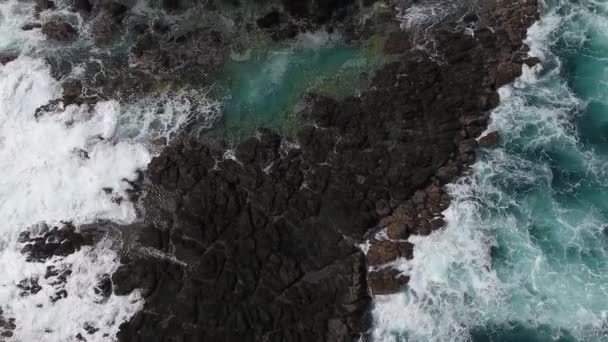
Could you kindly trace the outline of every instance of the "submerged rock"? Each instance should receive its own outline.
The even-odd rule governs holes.
[[[24,279],[17,284],[17,286],[21,291],[19,295],[23,297],[38,293],[42,288],[39,284],[38,282],[38,278],[36,277],[31,277],[33,278],[28,278]]]
[[[63,103],[62,99],[55,99],[50,101],[47,104],[40,107],[35,110],[34,116],[37,120],[41,118],[43,115],[63,109]]]
[[[19,57],[15,54],[0,54],[0,64],[2,65],[6,65],[6,64],[11,62],[18,58]]]
[[[413,257],[413,244],[403,241],[395,241],[387,240],[377,241],[373,240],[367,253],[367,259],[370,266],[375,266],[382,265],[401,258],[412,259]]]
[[[25,245],[22,248],[21,253],[27,255],[27,260],[31,262],[43,262],[55,256],[66,256],[72,254],[81,248],[86,245],[91,245],[99,239],[98,232],[91,231],[83,232],[77,232],[75,227],[70,224],[65,224],[61,227],[50,227],[45,224],[40,224],[33,227],[33,229],[20,233],[19,242]]]
[[[42,28],[42,24],[38,23],[26,23],[20,28],[25,31],[29,31],[38,28]]]
[[[48,39],[66,43],[69,42],[73,42],[78,36],[78,31],[69,23],[57,20],[51,20],[51,21],[44,23],[42,27],[42,32]]]
[[[65,100],[69,100],[73,101],[73,100],[81,95],[82,91],[82,83],[80,80],[76,79],[70,79],[72,80],[67,80],[62,83],[63,93],[63,99]]]
[[[9,338],[13,336],[13,332],[16,328],[16,322],[15,318],[5,316],[3,311],[0,307],[0,336],[4,337]]]
[[[36,3],[35,8],[35,13],[38,15],[43,11],[55,9],[56,7],[55,2],[51,0],[36,0],[35,3]]]

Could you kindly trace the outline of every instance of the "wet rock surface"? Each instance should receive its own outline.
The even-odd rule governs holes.
[[[222,151],[195,139],[185,139],[171,146],[150,164],[149,175],[151,180],[166,197],[165,206],[159,206],[157,201],[149,199],[147,210],[157,223],[156,227],[148,227],[143,241],[139,241],[141,253],[127,262],[112,278],[121,293],[143,285],[147,302],[157,310],[174,313],[172,318],[143,311],[128,325],[124,327],[119,337],[122,341],[164,341],[173,336],[188,340],[332,340],[353,340],[367,327],[368,300],[365,272],[366,268],[364,254],[353,245],[349,238],[333,228],[327,213],[322,212],[318,188],[308,188],[304,183],[313,181],[302,170],[303,158],[300,150],[288,148],[282,138],[271,132],[266,131],[242,143],[235,152],[238,161],[223,158]],[[163,292],[170,287],[178,298],[190,299],[180,302]],[[145,253],[151,247],[164,257],[159,259]],[[159,330],[160,321],[167,323]]]
[[[13,332],[16,328],[15,319],[10,317],[6,317],[5,318],[4,313],[1,308],[0,311],[0,337],[5,338],[9,338],[13,336]]]
[[[70,24],[66,22],[57,20],[52,20],[47,22],[42,25],[42,32],[48,39],[56,41],[65,43],[72,42],[78,37],[78,33],[77,29]]]
[[[485,148],[493,147],[499,144],[500,142],[500,136],[498,132],[496,131],[492,131],[483,136],[479,139],[479,146]]]
[[[309,93],[306,108],[300,115],[304,124],[293,141],[264,129],[226,153],[226,146],[214,139],[184,137],[174,142],[148,166],[150,184],[144,201],[149,227],[141,231],[143,242],[113,277],[117,292],[124,293],[143,286],[147,307],[121,329],[120,341],[214,340],[253,340],[353,341],[369,328],[370,289],[374,295],[398,292],[408,281],[408,277],[385,265],[399,258],[412,258],[413,246],[404,240],[411,234],[427,235],[445,225],[441,213],[449,204],[449,197],[442,186],[457,177],[474,159],[478,135],[486,129],[487,111],[497,104],[496,88],[518,73],[499,76],[498,71],[514,53],[524,48],[520,40],[533,19],[504,22],[495,20],[495,9],[480,14],[480,18],[505,29],[494,34],[482,27],[472,36],[443,27],[434,31],[441,55],[441,62],[422,52],[407,50],[401,36],[394,39],[387,50],[402,54],[398,61],[383,66],[374,76],[370,91],[340,101]],[[361,242],[372,227],[385,228],[388,240],[372,241],[366,258],[354,244]],[[521,14],[516,10],[498,17]],[[368,265],[374,267],[368,276]]]
[[[18,56],[14,54],[3,54],[1,55],[0,56],[0,65],[4,65],[15,60]]]
[[[409,281],[409,277],[404,275],[398,270],[389,267],[382,269],[369,272],[368,279],[369,286],[373,295],[386,295],[396,293],[402,290],[406,286]]]
[[[43,262],[55,256],[67,256],[79,250],[82,246],[91,245],[95,242],[95,235],[87,232],[77,232],[75,227],[69,223],[61,227],[50,227],[45,224],[40,224],[31,230],[26,231],[20,234],[19,242],[25,245],[22,248],[21,253],[27,255],[27,261]]]
[[[457,131],[450,134],[455,145],[446,144],[443,146],[453,146],[450,156],[442,160],[441,165],[433,165],[426,185],[396,207],[389,216],[382,218],[379,225],[389,240],[371,245],[367,255],[370,266],[386,266],[380,269],[372,269],[369,276],[370,290],[375,294],[389,294],[399,291],[409,279],[404,276],[398,277],[395,269],[391,268],[390,263],[404,256],[399,251],[403,240],[412,235],[427,235],[443,227],[445,223],[442,213],[449,205],[449,197],[442,186],[457,178],[475,159],[475,152],[478,147],[491,147],[499,144],[500,138],[497,132],[490,132],[477,141],[477,137],[486,129],[488,117],[487,112],[498,104],[497,88],[512,81],[521,74],[522,64],[528,64],[527,59],[518,58],[528,50],[523,43],[527,29],[538,17],[537,3],[506,0],[487,3],[480,7],[477,13],[463,16],[468,20],[478,22],[472,37],[458,36],[436,32],[437,40],[441,42],[437,50],[449,65],[462,66],[468,63],[471,72],[480,78],[470,78],[459,86],[466,87],[474,86],[479,88],[469,94],[477,101],[469,106],[464,102],[454,102],[454,108],[460,111],[457,124],[455,118],[441,122],[435,134],[441,136],[443,127],[448,127]],[[436,97],[442,99],[446,93],[443,92]],[[441,110],[449,111],[447,107]]]

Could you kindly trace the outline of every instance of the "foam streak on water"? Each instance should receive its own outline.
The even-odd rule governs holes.
[[[470,175],[449,186],[453,201],[446,213],[447,227],[427,237],[410,237],[415,246],[414,259],[401,265],[401,269],[412,277],[409,286],[403,293],[379,298],[374,312],[376,323],[373,336],[379,341],[603,341],[608,340],[608,241],[606,233],[608,218],[608,156],[607,152],[608,88],[606,81],[608,66],[608,13],[606,3],[585,0],[574,2],[558,0],[546,3],[542,19],[529,30],[528,39],[532,55],[543,58],[543,69],[525,70],[523,76],[513,84],[500,89],[501,104],[492,114],[491,130],[499,130],[503,141],[499,148],[482,152]]]

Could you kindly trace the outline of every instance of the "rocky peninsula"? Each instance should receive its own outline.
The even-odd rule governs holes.
[[[163,0],[160,5],[167,15],[148,22],[136,14],[133,5],[110,0],[75,0],[71,9],[87,21],[98,46],[107,46],[120,37],[128,37],[129,49],[104,58],[103,72],[96,63],[88,63],[82,78],[74,79],[70,64],[59,58],[49,59],[56,77],[64,82],[64,97],[40,109],[38,116],[63,103],[92,103],[103,98],[128,100],[162,87],[201,88],[212,86],[218,68],[228,61],[243,32],[254,32],[274,42],[288,42],[304,32],[338,32],[343,43],[352,45],[378,36],[386,61],[369,72],[366,89],[358,94],[336,97],[312,91],[302,96],[291,135],[263,126],[234,142],[222,131],[226,119],[194,121],[171,142],[156,141],[160,152],[138,176],[127,181],[132,187],[130,199],[139,211],[140,222],[126,227],[103,221],[80,227],[45,228],[22,236],[23,250],[34,262],[56,255],[61,256],[105,238],[113,239],[122,257],[119,269],[101,281],[98,289],[108,296],[140,291],[145,300],[143,309],[120,329],[118,341],[365,341],[372,323],[370,313],[374,296],[398,292],[409,280],[390,266],[398,258],[413,258],[413,245],[407,240],[410,235],[427,235],[445,225],[441,214],[451,202],[443,186],[455,180],[474,161],[476,148],[490,148],[501,140],[495,132],[485,133],[490,112],[499,102],[497,88],[516,79],[525,65],[532,66],[540,61],[527,57],[526,30],[539,17],[537,0],[500,0],[452,4],[430,1],[317,0],[311,1],[211,1]],[[48,38],[69,45],[80,33],[67,21],[47,21],[23,28],[32,29],[39,25]],[[445,6],[442,16],[423,18],[407,17],[411,6]],[[180,24],[175,18],[186,22],[202,20],[208,28]],[[51,1],[41,1],[38,7],[42,12],[54,6]],[[233,18],[230,32],[218,18]],[[37,288],[26,280],[23,291]],[[79,339],[96,332],[92,326]]]

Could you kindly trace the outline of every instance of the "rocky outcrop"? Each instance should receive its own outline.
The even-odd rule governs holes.
[[[42,24],[38,23],[26,23],[20,28],[25,31],[29,31],[35,29],[42,28]]]
[[[526,60],[522,38],[535,17],[537,3],[514,0],[484,3],[478,14],[466,16],[468,34],[459,23],[441,23],[429,31],[436,50],[413,49],[414,32],[391,32],[383,49],[394,60],[375,71],[370,88],[359,96],[337,100],[316,94],[306,95],[301,126],[291,139],[263,129],[229,149],[214,133],[177,138],[149,165],[139,205],[143,223],[123,228],[123,264],[116,273],[101,278],[96,291],[108,297],[111,287],[117,296],[139,289],[146,300],[144,309],[121,328],[120,341],[353,341],[367,334],[372,296],[398,292],[410,279],[391,266],[395,260],[415,257],[415,247],[406,241],[411,234],[427,235],[445,225],[441,213],[449,206],[449,197],[442,187],[456,178],[474,161],[477,147],[487,141],[477,138],[487,127],[488,111],[498,104],[497,88],[517,76]],[[83,88],[97,88],[99,92],[137,94],[151,88],[155,78],[182,79],[191,84],[200,84],[201,75],[222,65],[230,38],[222,32],[205,29],[176,30],[160,20],[116,29],[136,32],[129,58],[136,66],[125,69],[126,56],[104,60],[108,75],[98,78],[95,64],[85,64],[85,84],[64,82],[64,99],[79,99]],[[355,6],[352,1],[297,1],[284,4],[284,11],[271,12],[259,18],[257,26],[271,35],[290,26],[284,15],[301,18],[301,25],[339,22]],[[49,229],[40,236],[23,236],[24,250],[32,261],[73,252],[92,241],[69,230]],[[107,16],[109,25],[123,24],[127,10],[108,1],[74,6],[92,17]],[[94,35],[110,40],[116,26],[101,28]],[[24,280],[23,288],[35,292],[35,280]],[[164,7],[183,8],[182,2],[164,1]],[[62,270],[48,270],[51,277],[70,276]],[[357,246],[368,239],[367,255]],[[56,292],[58,301],[67,293]]]
[[[496,131],[492,131],[483,136],[479,139],[479,146],[485,148],[492,147],[498,145],[500,142],[500,136],[498,132]]]
[[[27,261],[43,262],[55,256],[66,256],[72,254],[80,249],[83,245],[91,245],[95,242],[92,234],[88,233],[77,232],[75,227],[70,224],[66,224],[62,227],[50,227],[43,223],[20,234],[19,242],[24,244],[21,253],[27,255]]]
[[[119,338],[123,341],[162,341],[174,338],[211,341],[298,340],[351,341],[366,330],[370,300],[367,294],[365,256],[343,233],[334,228],[331,218],[321,210],[321,189],[316,187],[302,169],[303,159],[300,150],[289,148],[288,142],[272,132],[264,131],[259,135],[244,142],[233,152],[237,159],[224,159],[222,149],[198,140],[186,138],[171,146],[149,165],[149,177],[163,198],[161,206],[151,190],[145,200],[147,215],[156,226],[147,228],[132,255],[113,277],[117,290],[124,293],[143,285],[147,303],[156,313],[144,309],[130,324],[124,326]],[[169,320],[162,312],[173,312]],[[173,295],[164,292],[170,288]]]
[[[449,206],[449,198],[442,186],[452,181],[474,161],[477,147],[490,147],[499,143],[499,136],[497,132],[490,132],[477,141],[476,138],[486,129],[488,117],[487,112],[498,104],[497,88],[511,82],[521,74],[522,64],[535,63],[524,56],[528,49],[523,43],[527,29],[538,17],[537,1],[504,0],[484,3],[475,15],[464,15],[465,20],[476,23],[472,37],[461,36],[455,38],[453,34],[443,34],[442,24],[434,35],[439,43],[437,51],[447,64],[455,66],[469,64],[472,72],[479,77],[464,87],[479,87],[470,95],[478,101],[473,106],[464,107],[459,102],[453,108],[460,111],[457,125],[455,121],[442,123],[458,130],[453,136],[452,154],[437,167],[432,168],[433,176],[428,178],[429,185],[423,190],[419,190],[412,196],[395,208],[391,215],[382,219],[379,225],[389,238],[375,249],[370,249],[367,256],[372,266],[377,266],[378,255],[382,255],[385,266],[370,271],[370,288],[374,294],[388,294],[390,289],[398,291],[408,279],[395,277],[395,270],[389,264],[403,255],[393,252],[399,249],[405,239],[411,234],[427,235],[445,225],[442,213]],[[386,42],[392,44],[390,39]]]
[[[401,271],[391,268],[386,269],[374,270],[368,273],[368,282],[372,295],[384,295],[397,293],[405,287],[409,281],[409,276],[403,275]]]
[[[13,332],[16,328],[15,319],[13,318],[6,318],[3,316],[3,312],[1,308],[0,311],[0,337],[5,338],[9,338],[13,336]]]
[[[5,53],[7,54],[4,54],[0,55],[0,65],[4,65],[8,63],[13,61],[19,57],[15,54]]]
[[[449,204],[449,197],[441,187],[455,178],[474,160],[478,135],[486,129],[487,111],[498,103],[496,88],[504,82],[495,72],[524,46],[510,41],[506,48],[502,35],[481,27],[472,36],[443,26],[434,31],[441,59],[407,49],[406,37],[394,36],[386,50],[402,56],[376,71],[369,91],[339,101],[319,95],[308,94],[306,109],[300,113],[303,124],[294,141],[264,130],[229,150],[215,138],[184,138],[177,140],[149,165],[149,182],[143,206],[149,226],[140,233],[142,239],[124,260],[125,265],[112,277],[117,291],[123,294],[143,286],[147,307],[121,329],[121,341],[207,340],[260,340],[351,341],[368,331],[370,298],[367,291],[368,283],[373,294],[392,294],[406,284],[409,278],[389,266],[397,258],[412,258],[413,246],[405,241],[410,234],[429,234],[445,225],[441,213]],[[366,260],[357,246],[372,227],[385,230],[386,238],[371,240]],[[532,21],[517,22],[522,33]],[[367,265],[373,267],[367,278]]]

